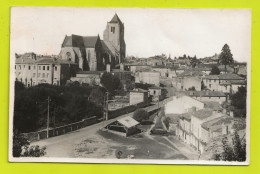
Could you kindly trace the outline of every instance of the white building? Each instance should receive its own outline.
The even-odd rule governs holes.
[[[165,114],[180,114],[188,112],[194,110],[199,110],[204,108],[204,103],[198,100],[192,98],[188,96],[182,96],[180,97],[172,97],[172,100],[166,103],[165,106]]]

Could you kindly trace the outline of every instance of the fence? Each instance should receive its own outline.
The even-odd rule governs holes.
[[[97,122],[97,118],[98,117],[94,116],[93,117],[85,119],[81,121],[74,123],[58,127],[54,128],[50,128],[48,132],[49,133],[49,137],[52,137],[62,135],[79,129],[96,123]],[[28,138],[28,140],[32,142],[34,141],[38,141],[38,140],[47,138],[47,130],[42,130],[42,131],[26,133],[23,134]]]

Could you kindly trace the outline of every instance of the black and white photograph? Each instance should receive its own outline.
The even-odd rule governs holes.
[[[9,162],[46,162],[91,163],[168,164],[231,165],[249,165],[250,127],[251,35],[251,9],[190,9],[156,8],[54,7],[11,7],[10,36],[9,140]]]

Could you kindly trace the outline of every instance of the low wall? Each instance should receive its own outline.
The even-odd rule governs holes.
[[[93,116],[93,117],[85,119],[84,119],[81,121],[74,123],[58,127],[54,128],[50,128],[48,132],[49,133],[49,137],[52,137],[62,135],[67,133],[70,132],[77,130],[96,123],[97,121],[97,120],[96,116]],[[27,137],[30,142],[36,141],[47,138],[47,130],[42,130],[42,131],[26,133],[23,133],[24,136]]]
[[[121,115],[128,114],[126,113],[134,112],[136,109],[146,107],[144,106],[148,106],[148,103],[146,102],[141,102],[143,103],[139,103],[134,105],[127,106],[116,110],[110,111],[108,111],[108,119],[116,118],[117,117]]]

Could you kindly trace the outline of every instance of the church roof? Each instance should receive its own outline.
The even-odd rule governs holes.
[[[123,24],[117,14],[115,14],[109,23],[119,23],[120,25],[124,25]]]
[[[104,50],[104,51],[111,55],[115,54],[113,53],[112,52],[108,47],[106,43],[102,40],[101,41],[102,46]]]
[[[70,36],[65,36],[65,38],[63,42],[62,47],[81,47],[90,48],[94,48],[99,37],[100,36],[85,36],[73,35],[73,34]]]
[[[83,37],[84,45],[86,48],[94,48],[98,39],[99,39],[99,36],[85,36]]]

